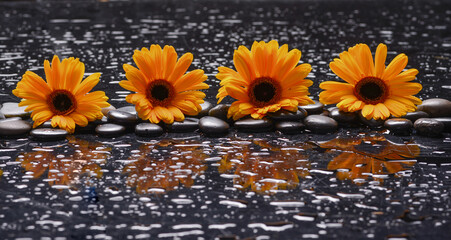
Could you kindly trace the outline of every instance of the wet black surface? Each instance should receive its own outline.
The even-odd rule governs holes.
[[[146,138],[129,133],[116,138],[105,138],[90,134],[76,134],[63,141],[39,142],[27,137],[0,140],[0,233],[8,239],[45,236],[94,239],[199,238],[210,239],[223,236],[263,239],[331,238],[446,239],[450,234],[451,134],[445,132],[439,139],[417,136],[394,136],[383,130],[376,131],[360,127],[341,129],[332,135],[317,135],[306,132],[289,136],[276,133],[239,133],[232,129],[225,137],[209,138],[196,131],[192,133],[166,133],[160,137]],[[214,78],[218,66],[232,66],[232,50],[243,44],[249,47],[253,41],[275,39],[303,52],[302,61],[312,64],[313,70],[309,77],[315,82],[310,91],[314,97],[318,95],[320,81],[337,79],[328,68],[328,63],[342,51],[359,42],[369,43],[373,51],[379,42],[388,44],[389,60],[402,51],[409,56],[409,67],[419,69],[418,81],[423,84],[422,99],[437,97],[449,99],[451,88],[450,68],[451,46],[451,3],[447,1],[338,1],[264,2],[197,1],[189,5],[183,1],[165,2],[77,2],[0,3],[0,102],[20,101],[10,93],[25,70],[31,70],[43,76],[43,61],[57,54],[61,57],[78,56],[85,64],[87,73],[102,72],[101,82],[95,89],[106,91],[111,103],[117,107],[126,106],[125,97],[128,93],[116,83],[125,78],[121,65],[132,61],[133,50],[155,43],[174,45],[179,53],[191,51],[195,59],[192,68],[203,68],[208,76],[207,100],[214,102],[219,81]]]

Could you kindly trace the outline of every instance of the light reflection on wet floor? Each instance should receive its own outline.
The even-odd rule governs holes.
[[[449,133],[444,138],[398,137],[377,132],[342,129],[338,134],[322,136],[305,133],[288,137],[272,133],[251,135],[234,132],[223,138],[204,138],[198,134],[169,134],[157,139],[142,139],[130,134],[114,139],[97,139],[92,135],[77,135],[61,142],[35,142],[28,139],[0,139],[0,232],[9,238],[43,236],[96,239],[116,238],[120,239],[175,238],[253,237],[257,239],[364,238],[443,238],[451,220],[450,213],[451,141]],[[116,108],[125,105],[125,96],[129,93],[116,84],[125,77],[121,65],[132,61],[133,50],[153,43],[174,45],[179,52],[192,52],[195,56],[192,68],[201,68],[208,74],[211,87],[206,93],[210,102],[214,102],[219,80],[214,78],[218,66],[232,66],[233,49],[242,44],[249,47],[254,40],[276,39],[303,52],[302,62],[310,63],[314,69],[308,77],[314,81],[310,93],[317,97],[319,81],[335,79],[327,64],[342,51],[359,41],[374,45],[382,41],[390,46],[389,60],[402,51],[409,56],[409,66],[420,69],[419,79],[423,85],[421,99],[448,96],[451,83],[448,71],[451,45],[449,37],[450,13],[444,2],[419,1],[413,6],[394,1],[359,1],[351,6],[340,1],[308,1],[302,4],[261,2],[233,3],[229,1],[209,3],[200,1],[188,6],[183,1],[166,3],[156,2],[146,3],[84,3],[83,9],[72,3],[2,4],[0,10],[0,101],[19,101],[11,96],[11,91],[27,69],[43,75],[42,62],[57,53],[60,57],[77,56],[86,64],[86,75],[102,71],[101,83],[95,90],[106,90]]]
[[[115,236],[124,230],[138,238],[143,234],[156,234],[160,237],[191,236],[203,235],[218,236],[228,233],[239,235],[272,235],[278,232],[302,232],[304,238],[319,237],[339,229],[359,230],[364,237],[380,235],[379,228],[384,236],[392,233],[393,229],[376,227],[387,222],[409,230],[412,223],[432,224],[435,228],[447,223],[449,202],[449,176],[451,169],[449,153],[440,165],[416,161],[423,155],[441,151],[418,143],[413,138],[401,139],[396,143],[386,139],[394,137],[373,131],[353,135],[343,131],[335,135],[324,136],[310,135],[319,140],[302,139],[305,135],[294,137],[271,137],[267,134],[257,134],[251,137],[240,133],[217,139],[197,137],[177,140],[176,133],[152,140],[137,138],[130,134],[116,139],[85,140],[86,135],[71,136],[64,143],[46,142],[32,142],[24,145],[22,139],[5,141],[0,167],[3,171],[0,184],[3,193],[0,198],[4,202],[2,218],[11,221],[2,225],[2,229],[57,232],[75,231],[75,235],[95,236],[105,231]],[[11,209],[26,205],[26,210],[18,210],[26,217],[14,218]],[[105,224],[91,226],[89,219],[94,218],[105,219]]]

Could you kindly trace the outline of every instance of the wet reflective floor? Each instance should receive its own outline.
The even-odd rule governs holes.
[[[214,239],[325,239],[332,238],[345,239],[446,239],[451,231],[451,133],[444,133],[440,139],[417,136],[395,136],[382,129],[341,128],[336,134],[316,135],[307,132],[290,136],[274,132],[250,134],[231,131],[226,137],[210,138],[198,133],[167,133],[157,138],[141,138],[131,133],[115,138],[101,138],[91,134],[76,134],[63,141],[39,142],[28,138],[0,139],[0,232],[5,239],[51,237],[91,239]],[[126,106],[125,97],[128,93],[116,84],[125,77],[121,65],[132,61],[133,50],[154,43],[174,45],[179,52],[192,52],[195,58],[192,68],[205,69],[211,87],[207,92],[207,100],[214,103],[218,82],[214,77],[218,66],[232,66],[233,49],[242,44],[250,46],[253,40],[277,40],[303,52],[302,61],[312,64],[313,70],[309,77],[314,83],[310,94],[318,96],[318,82],[335,79],[327,64],[342,51],[359,42],[369,43],[373,49],[380,41],[389,45],[388,60],[402,51],[409,56],[409,66],[420,70],[418,77],[424,88],[419,97],[424,99],[434,97],[449,98],[451,87],[450,69],[451,45],[451,4],[446,1],[414,1],[404,2],[382,1],[222,2],[199,1],[195,3],[154,1],[134,3],[125,2],[47,3],[0,3],[0,102],[19,101],[10,93],[27,69],[43,75],[42,62],[56,54],[62,57],[76,56],[85,62],[87,73],[102,72],[101,83],[96,89],[106,91],[111,103],[117,107]]]

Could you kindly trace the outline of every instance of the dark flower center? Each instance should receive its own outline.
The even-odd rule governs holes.
[[[47,101],[49,107],[52,112],[57,115],[65,115],[69,114],[75,110],[77,106],[77,103],[75,98],[73,94],[70,92],[66,90],[55,90],[48,96]]]
[[[270,78],[264,77],[253,80],[249,87],[248,95],[252,104],[258,107],[262,107],[270,105],[275,103],[280,100],[281,96],[281,88],[280,84],[276,81]]]
[[[367,77],[362,79],[355,85],[354,89],[354,93],[357,98],[362,101],[368,104],[375,104],[380,103],[385,101],[388,95],[388,88],[384,81],[378,78],[372,77]]]
[[[160,106],[167,106],[171,101],[175,93],[174,87],[168,82],[165,80],[153,80],[155,81],[150,82],[147,88],[146,95],[147,98],[152,104]]]

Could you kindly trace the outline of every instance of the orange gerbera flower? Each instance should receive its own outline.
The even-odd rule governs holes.
[[[184,114],[191,115],[197,115],[201,109],[200,103],[204,103],[205,93],[197,90],[210,88],[204,81],[208,79],[203,70],[197,69],[185,74],[193,59],[193,55],[189,53],[184,54],[179,60],[175,50],[172,46],[165,46],[162,50],[159,45],[151,45],[150,50],[142,47],[141,51],[135,50],[133,57],[134,61],[139,69],[127,64],[123,65],[127,79],[120,82],[120,86],[135,93],[131,94],[126,97],[127,102],[134,104],[139,117],[144,120],[148,120],[153,123],[158,123],[162,120],[166,123],[170,124],[176,121],[183,121],[185,117]]]
[[[52,119],[51,123],[53,127],[58,126],[72,134],[75,129],[75,125],[85,126],[91,121],[103,118],[101,108],[110,106],[107,102],[108,98],[103,91],[97,91],[88,93],[99,81],[100,73],[94,73],[82,81],[85,70],[84,64],[77,59],[71,58],[64,59],[61,63],[57,55],[53,56],[52,67],[47,59],[44,62],[44,67],[46,78],[46,82],[32,71],[27,71],[23,76],[13,93],[15,96],[25,99],[20,102],[19,106],[28,106],[24,111],[32,111],[31,116],[34,122],[33,127],[37,127],[46,121]]]
[[[288,45],[284,45],[280,47],[277,41],[273,40],[267,43],[262,41],[253,43],[251,50],[241,45],[234,53],[234,64],[237,71],[226,67],[218,67],[219,73],[215,76],[222,81],[220,83],[221,87],[217,95],[219,99],[218,103],[222,101],[228,95],[237,100],[229,107],[228,118],[233,117],[235,120],[250,114],[254,119],[261,119],[269,112],[276,112],[282,108],[291,111],[296,111],[299,105],[305,105],[313,102],[308,96],[308,87],[312,85],[312,81],[305,79],[311,70],[310,64],[302,64],[296,67],[301,57],[301,51],[294,49],[288,52]]]
[[[367,119],[385,119],[392,115],[398,117],[402,116],[409,112],[416,110],[416,105],[421,104],[421,100],[413,96],[422,89],[422,85],[418,83],[412,83],[419,71],[415,69],[409,69],[402,72],[407,65],[408,59],[405,54],[398,54],[386,68],[385,63],[387,52],[387,47],[383,44],[379,44],[376,51],[374,61],[369,47],[365,44],[358,44],[340,54],[340,58],[336,58],[330,65],[331,70],[338,76],[348,83],[331,81],[327,81],[320,84],[320,88],[326,90],[320,93],[319,98],[320,102],[327,104],[336,104],[339,109],[343,111],[350,112],[361,110],[362,115]]]

